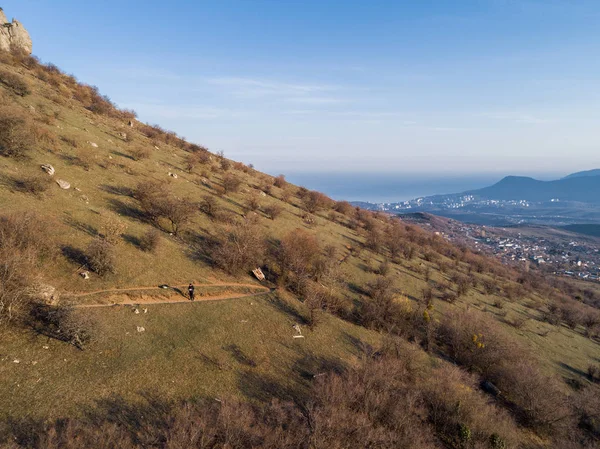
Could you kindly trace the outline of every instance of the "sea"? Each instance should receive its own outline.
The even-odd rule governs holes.
[[[459,193],[464,191],[486,187],[498,182],[504,176],[499,174],[452,176],[379,173],[341,173],[294,172],[286,174],[286,179],[294,184],[322,192],[336,200],[359,201],[374,203],[390,203],[404,201],[420,197],[441,194]]]

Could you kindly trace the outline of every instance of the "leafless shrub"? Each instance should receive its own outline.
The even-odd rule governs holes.
[[[33,131],[30,117],[25,114],[22,109],[14,105],[5,105],[0,105],[0,155],[7,157],[12,157],[16,158],[25,156],[27,152],[35,146],[35,135]]]
[[[132,157],[137,161],[139,161],[150,158],[152,151],[150,148],[142,146],[138,146],[133,148],[129,151]]]
[[[29,95],[31,93],[31,89],[29,85],[21,76],[4,70],[0,70],[0,82],[10,88],[16,95],[23,96]]]
[[[218,203],[216,199],[211,195],[207,195],[203,197],[200,203],[200,210],[207,215],[213,218],[215,218],[218,211]]]
[[[144,251],[153,253],[157,250],[159,246],[161,241],[161,237],[160,232],[155,229],[151,229],[146,232],[143,235],[140,239],[139,242],[140,249]]]
[[[225,231],[212,251],[212,258],[218,267],[230,273],[239,273],[250,270],[258,266],[262,265],[265,253],[265,239],[260,228],[254,219],[250,218],[246,218],[235,222],[227,226]]]
[[[248,197],[246,204],[247,208],[251,211],[255,211],[259,209],[261,205],[260,204],[260,199],[259,195],[255,192],[253,191]]]
[[[40,302],[32,302],[30,310],[28,324],[38,332],[49,337],[64,341],[82,349],[93,339],[95,324],[89,313],[84,313],[75,309],[72,305],[65,303],[59,303],[55,305],[51,305]]]
[[[321,193],[316,191],[310,191],[302,197],[304,207],[307,212],[314,214],[320,210],[326,208],[330,205],[331,201],[328,197]]]
[[[266,215],[272,220],[276,219],[280,216],[283,211],[283,207],[278,204],[273,203],[263,207],[263,210]]]
[[[52,235],[48,228],[48,220],[43,220],[35,214],[0,215],[0,325],[4,325],[13,320],[22,316],[26,311],[27,304],[35,297],[35,291],[31,288],[36,282],[36,273],[41,263],[53,257],[56,251]]]
[[[223,187],[225,191],[226,195],[228,193],[237,192],[242,182],[240,178],[237,176],[233,174],[226,174],[223,178]]]
[[[274,186],[282,189],[286,187],[287,186],[287,182],[284,175],[279,175],[274,179],[273,184]]]
[[[48,191],[52,184],[52,180],[49,176],[41,174],[33,175],[22,178],[23,179],[14,180],[14,185],[16,189],[24,193],[27,193],[38,197],[42,197],[44,193]]]
[[[144,211],[152,221],[160,225],[160,220],[165,219],[170,225],[170,230],[173,234],[177,235],[181,230],[193,217],[196,210],[195,206],[190,200],[175,197],[170,191],[166,189],[163,183],[150,181],[138,184],[134,192],[134,196],[140,203]]]
[[[112,245],[106,240],[102,238],[95,238],[88,246],[86,253],[87,262],[91,270],[101,276],[111,273],[115,273],[116,269],[116,257],[113,245]]]

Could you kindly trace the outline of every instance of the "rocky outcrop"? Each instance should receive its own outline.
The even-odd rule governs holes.
[[[10,23],[1,9],[0,10],[0,50],[10,51],[12,47],[19,49],[30,55],[32,52],[32,41],[29,34],[22,24],[15,19],[13,19]]]

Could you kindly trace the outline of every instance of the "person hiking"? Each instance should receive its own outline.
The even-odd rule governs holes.
[[[188,287],[189,297],[191,301],[194,301],[194,292],[195,288],[193,284],[191,282]]]

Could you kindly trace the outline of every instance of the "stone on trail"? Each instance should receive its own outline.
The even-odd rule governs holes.
[[[42,170],[44,170],[48,175],[53,176],[55,172],[55,170],[53,166],[49,164],[45,164],[41,165]]]
[[[61,179],[57,179],[56,182],[59,186],[62,189],[66,190],[70,189],[71,186],[69,182],[66,181]]]

